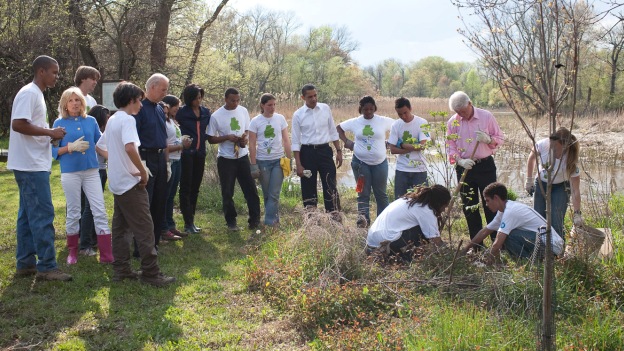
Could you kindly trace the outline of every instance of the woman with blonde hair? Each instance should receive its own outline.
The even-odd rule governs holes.
[[[563,226],[565,214],[569,204],[571,191],[574,213],[572,222],[576,225],[582,225],[583,220],[580,209],[580,170],[578,164],[580,147],[577,139],[566,127],[561,127],[548,138],[538,141],[528,157],[527,166],[527,174],[525,188],[529,194],[534,196],[534,209],[546,219],[546,197],[543,191],[546,191],[549,169],[552,173],[552,188],[550,194],[551,203],[550,207],[552,226],[555,230],[565,241],[565,232]],[[538,172],[534,178],[533,171],[537,160]]]
[[[95,145],[101,136],[101,132],[98,124],[94,117],[86,115],[86,101],[81,91],[75,86],[64,91],[59,102],[59,110],[60,116],[54,123],[54,127],[63,127],[67,133],[52,150],[53,157],[59,161],[61,170],[61,181],[66,199],[66,222],[67,244],[69,251],[67,259],[67,264],[76,264],[79,244],[79,224],[81,216],[81,190],[83,190],[88,200],[93,214],[101,263],[113,263],[111,240],[111,233],[108,223],[99,171],[99,164],[97,159]]]

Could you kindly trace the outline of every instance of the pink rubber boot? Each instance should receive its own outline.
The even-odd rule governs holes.
[[[98,246],[100,255],[100,263],[113,263],[114,259],[112,252],[112,240],[110,232],[109,234],[103,234],[97,235]]]
[[[67,263],[68,265],[72,265],[77,263],[78,250],[79,244],[79,235],[77,234],[67,234],[66,238],[67,242],[67,245],[69,252],[67,259]]]

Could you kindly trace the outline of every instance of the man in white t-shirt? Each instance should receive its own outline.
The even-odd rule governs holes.
[[[105,132],[96,145],[98,153],[108,158],[109,176],[109,190],[114,194],[114,212],[112,222],[112,240],[114,261],[113,266],[114,273],[112,281],[121,281],[127,279],[135,280],[139,278],[142,282],[155,286],[163,286],[174,282],[176,278],[166,276],[161,273],[158,263],[154,235],[154,225],[150,211],[149,197],[146,188],[148,181],[148,168],[142,164],[139,152],[140,141],[136,127],[136,120],[132,115],[138,114],[142,106],[143,91],[137,86],[128,82],[123,82],[118,85],[113,93],[113,98],[115,105],[119,110],[108,120]],[[128,239],[132,235],[135,240],[141,260],[141,274],[132,271],[130,263],[130,245]]]
[[[55,229],[53,225],[54,217],[54,209],[51,197],[50,176],[52,160],[51,141],[64,138],[65,131],[62,127],[50,129],[43,92],[48,88],[54,87],[58,79],[59,67],[57,61],[48,56],[39,56],[33,62],[34,80],[25,86],[17,93],[12,106],[11,122],[7,168],[13,171],[19,190],[20,199],[17,222],[16,277],[36,275],[38,279],[67,281],[72,279],[71,275],[61,272],[57,267],[56,254],[54,244]]]
[[[402,97],[395,100],[395,109],[399,117],[392,125],[388,141],[391,153],[397,155],[396,168],[394,183],[395,200],[406,194],[410,189],[420,185],[427,186],[427,166],[425,158],[422,152],[426,144],[430,139],[429,133],[423,129],[423,126],[429,123],[423,118],[413,115],[410,102],[407,98]]]
[[[99,80],[101,77],[100,72],[96,68],[89,66],[81,66],[75,71],[74,82],[75,86],[79,88],[83,94],[85,98],[86,102],[86,109],[87,115],[91,108],[97,104],[96,100],[90,95],[95,89]]]
[[[483,192],[486,204],[490,210],[496,213],[494,219],[484,228],[480,230],[477,234],[465,247],[463,251],[465,253],[471,248],[481,243],[484,238],[491,234],[496,233],[496,238],[486,258],[486,263],[492,263],[499,260],[501,248],[507,250],[512,257],[519,258],[527,258],[532,255],[536,242],[536,234],[541,226],[546,226],[546,220],[538,213],[527,205],[507,199],[507,188],[501,183],[495,182],[487,185]],[[564,243],[561,237],[555,230],[551,228],[552,240],[552,250],[555,255],[562,255],[564,247]],[[541,237],[542,242],[545,243],[545,237]]]
[[[233,198],[235,182],[237,179],[246,200],[249,213],[248,225],[249,229],[256,229],[260,223],[260,203],[255,181],[252,176],[247,144],[250,118],[247,108],[240,106],[240,93],[235,88],[228,88],[224,93],[225,104],[212,114],[206,132],[210,144],[219,144],[218,151],[217,167],[220,180],[223,206],[223,210],[228,229],[232,231],[239,231],[240,229],[237,224],[237,214]]]

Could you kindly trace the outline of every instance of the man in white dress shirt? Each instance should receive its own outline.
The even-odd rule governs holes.
[[[292,148],[296,163],[297,174],[301,179],[302,196],[304,208],[316,207],[318,202],[317,193],[317,175],[320,174],[323,190],[324,207],[327,212],[340,211],[340,203],[336,183],[336,167],[342,166],[342,150],[339,143],[339,138],[330,107],[326,104],[318,102],[317,91],[313,84],[305,84],[302,89],[302,98],[306,103],[293,114],[292,123]],[[336,150],[336,165],[333,160],[333,151],[329,144],[332,141]]]

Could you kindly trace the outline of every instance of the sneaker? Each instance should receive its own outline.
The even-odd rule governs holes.
[[[198,227],[194,224],[192,224],[192,227],[196,233],[198,233],[202,231],[202,228]]]
[[[140,271],[136,272],[132,271],[128,272],[119,272],[121,273],[116,272],[113,274],[112,281],[119,282],[127,279],[130,280],[138,280],[140,275]]]
[[[249,229],[251,230],[255,230],[259,228],[260,227],[260,223],[258,222],[253,222],[255,223],[250,223],[248,226]]]
[[[72,280],[72,276],[61,271],[57,268],[44,272],[37,272],[36,274],[36,278],[39,279],[51,281],[70,281]]]
[[[198,234],[199,232],[200,231],[196,231],[193,226],[185,226],[184,231],[187,234]]]
[[[160,273],[156,276],[150,277],[144,275],[140,275],[139,280],[143,283],[144,283],[157,287],[162,287],[172,283],[176,281],[175,277],[166,276],[162,273]]]
[[[168,232],[162,234],[161,238],[162,240],[171,241],[177,241],[182,239],[181,237],[174,234],[170,231],[166,231]]]
[[[228,230],[234,232],[239,231],[242,229],[235,224],[228,224],[227,226]]]
[[[23,277],[35,275],[37,272],[36,266],[30,266],[25,268],[19,269],[17,269],[15,275],[17,277]]]
[[[175,228],[173,228],[168,231],[172,232],[175,236],[176,235],[182,238],[187,237],[189,234],[185,232],[181,232]]]
[[[79,254],[82,255],[91,257],[92,256],[96,256],[97,254],[97,252],[91,248],[86,248],[88,249],[83,249],[79,251]]]

